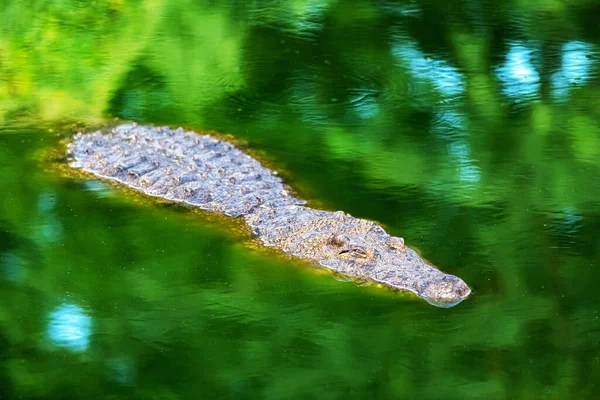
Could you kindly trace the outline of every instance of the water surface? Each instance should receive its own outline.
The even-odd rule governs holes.
[[[598,398],[600,374],[600,253],[600,33],[595,2],[313,1],[266,2],[150,1],[44,2],[12,1],[0,6],[0,59],[0,397],[30,399],[126,398],[137,399],[379,399],[402,398],[443,399],[537,399]],[[374,287],[358,287],[257,247],[250,237],[234,223],[179,207],[147,200],[109,184],[61,173],[43,158],[73,132],[98,126],[115,118],[228,133],[278,169],[309,204],[378,221],[446,272],[460,276],[474,289],[471,297],[452,309],[437,309],[418,299]]]

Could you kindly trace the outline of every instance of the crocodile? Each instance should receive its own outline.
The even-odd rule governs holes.
[[[290,255],[323,267],[351,280],[379,284],[398,290],[411,292],[435,306],[447,308],[456,305],[470,295],[471,289],[462,279],[442,272],[423,259],[416,251],[405,245],[403,238],[389,235],[382,227],[371,221],[354,217],[341,211],[334,212],[307,207],[305,201],[296,197],[274,170],[269,169],[228,141],[204,134],[166,127],[144,126],[133,123],[88,133],[77,133],[67,146],[70,166],[90,173],[99,178],[118,182],[145,194],[242,219],[265,246],[275,247]]]

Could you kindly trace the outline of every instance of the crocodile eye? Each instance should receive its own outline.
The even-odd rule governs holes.
[[[351,251],[354,256],[357,257],[365,258],[368,257],[368,253],[364,248],[358,247],[356,247],[351,250]]]
[[[369,257],[369,253],[365,248],[358,246],[357,246],[350,249],[347,249],[340,252],[339,255],[348,255],[354,258],[367,258]]]

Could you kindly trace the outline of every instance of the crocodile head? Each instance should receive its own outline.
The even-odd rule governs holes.
[[[383,228],[371,221],[353,217],[340,211],[334,212],[312,209],[297,205],[259,208],[256,212],[246,217],[247,222],[266,245],[280,247],[284,252],[309,261],[317,263],[352,280],[378,283],[399,290],[410,291],[437,307],[451,307],[459,303],[469,295],[471,290],[460,278],[443,273],[426,261],[413,249],[406,247],[402,238],[389,235]]]
[[[380,227],[374,224],[367,229],[354,229],[344,230],[344,233],[336,233],[325,240],[323,256],[319,263],[344,275],[375,282],[397,289],[413,292],[433,305],[446,308],[454,306],[469,296],[471,290],[464,281],[455,276],[443,273],[423,259],[416,251],[405,246],[402,238],[390,236]]]

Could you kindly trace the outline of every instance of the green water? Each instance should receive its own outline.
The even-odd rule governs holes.
[[[22,1],[1,2],[0,8],[0,399],[592,399],[600,397],[600,104],[600,6],[592,0],[494,1],[163,1]],[[473,289],[473,295],[453,309],[438,309],[421,300],[374,287],[359,287],[253,247],[250,239],[230,224],[181,208],[149,202],[101,182],[65,176],[40,159],[75,130],[95,127],[115,118],[230,133],[275,165],[310,204],[378,221],[445,271],[462,277]]]

